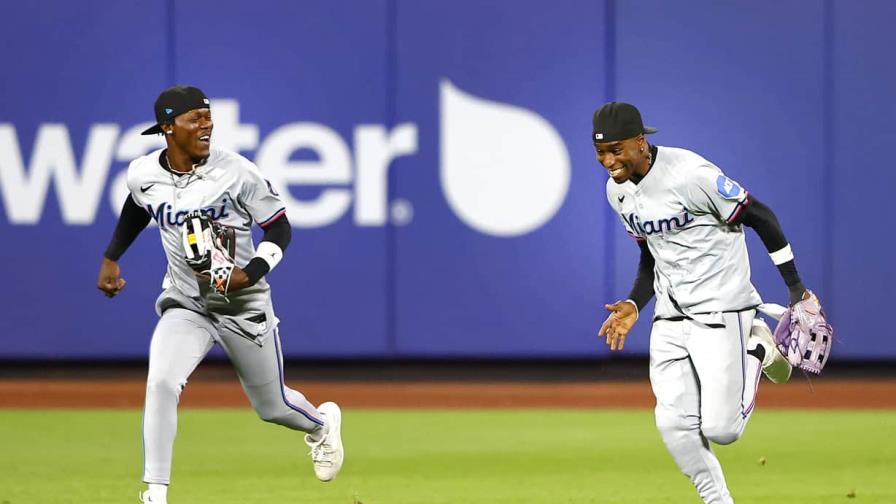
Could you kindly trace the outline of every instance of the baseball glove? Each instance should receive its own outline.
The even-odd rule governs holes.
[[[775,340],[779,350],[785,355],[792,366],[800,368],[810,373],[819,374],[829,358],[833,341],[833,328],[827,321],[825,314],[816,295],[809,290],[810,296],[798,302],[787,309],[779,321],[775,331]]]
[[[209,277],[210,286],[225,297],[229,288],[232,273],[234,266],[233,262],[235,243],[233,230],[215,222],[206,214],[200,211],[193,211],[187,215],[181,230],[186,263],[200,275]]]

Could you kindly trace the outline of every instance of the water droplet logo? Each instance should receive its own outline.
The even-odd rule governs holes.
[[[548,121],[530,110],[476,97],[461,90],[446,79],[440,83],[441,134],[441,178],[442,188],[450,207],[465,224],[484,234],[506,237],[519,236],[535,230],[552,218],[564,201],[570,181],[570,164],[567,149],[561,137]]]

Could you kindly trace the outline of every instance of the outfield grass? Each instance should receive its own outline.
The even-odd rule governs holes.
[[[336,481],[324,484],[315,479],[300,434],[260,422],[250,410],[186,410],[181,413],[170,498],[171,504],[322,503],[346,504],[455,503],[483,504],[512,503],[699,503],[689,481],[677,471],[654,429],[651,411],[601,411],[505,410],[494,411],[350,410],[344,412],[345,467]],[[744,438],[734,445],[717,448],[737,503],[896,503],[896,412],[816,411],[759,411],[755,414]],[[136,411],[42,411],[0,410],[0,504],[113,503],[136,502],[142,463],[141,414]]]

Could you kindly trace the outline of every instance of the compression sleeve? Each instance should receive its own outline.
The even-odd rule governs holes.
[[[751,194],[747,206],[735,221],[754,229],[764,244],[772,260],[777,267],[789,290],[790,303],[794,304],[801,299],[806,289],[801,280],[795,265],[794,255],[777,218],[773,211]]]
[[[285,251],[291,240],[291,234],[292,228],[285,213],[275,220],[267,224],[264,228],[264,234],[258,248],[259,252],[268,247],[263,246],[265,242],[271,244],[270,249],[279,251],[280,255]],[[271,261],[256,254],[243,270],[247,275],[250,281],[250,285],[253,285],[272,269]]]
[[[654,272],[655,260],[650,251],[645,240],[639,240],[638,244],[641,250],[638,270],[635,281],[628,298],[636,303],[639,313],[642,310],[655,294],[654,287]]]
[[[111,240],[104,253],[104,257],[113,261],[118,261],[140,233],[148,224],[151,218],[150,214],[144,209],[137,205],[130,194],[129,194],[122,208],[121,214],[115,229]]]

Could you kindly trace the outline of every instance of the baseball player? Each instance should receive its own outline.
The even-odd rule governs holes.
[[[98,288],[112,298],[126,286],[117,261],[152,218],[157,222],[168,264],[156,310],[160,318],[151,339],[143,425],[144,457],[143,480],[149,487],[139,495],[143,503],[166,504],[177,418],[177,402],[190,374],[217,342],[226,352],[254,409],[263,420],[304,432],[317,478],[325,482],[334,478],[341,468],[344,452],[340,434],[341,412],[336,404],[328,401],[315,408],[301,393],[285,386],[278,326],[271,299],[271,289],[263,277],[278,265],[291,238],[291,228],[280,197],[252,162],[233,152],[210,148],[213,125],[209,101],[202,91],[192,86],[175,86],[162,91],[154,105],[157,123],[142,134],[164,134],[168,147],[131,161],[127,174],[129,194],[99,271]],[[265,231],[256,249],[250,233],[254,222]]]
[[[753,411],[761,371],[776,384],[788,381],[792,367],[778,350],[768,327],[756,314],[762,300],[752,284],[743,226],[752,227],[762,240],[788,287],[791,305],[814,295],[804,287],[795,266],[793,253],[773,211],[710,162],[689,150],[651,145],[644,136],[657,130],[644,126],[639,111],[628,103],[610,102],[594,112],[592,138],[599,161],[610,175],[606,188],[608,201],[640,248],[640,264],[629,298],[604,306],[611,313],[598,331],[613,351],[622,350],[626,336],[653,295],[657,297],[650,342],[650,381],[657,401],[655,414],[657,428],[680,469],[690,478],[705,503],[733,503],[719,463],[706,440],[728,445],[740,438]]]

